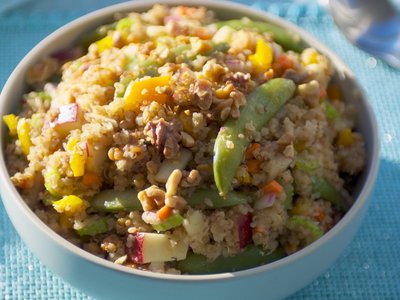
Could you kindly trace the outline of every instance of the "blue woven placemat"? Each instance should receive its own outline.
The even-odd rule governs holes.
[[[365,88],[377,116],[381,140],[381,165],[376,186],[373,193],[369,210],[361,229],[345,252],[330,269],[311,284],[291,297],[291,299],[400,299],[400,258],[398,249],[400,245],[400,184],[400,117],[400,72],[392,69],[350,45],[336,29],[331,19],[322,8],[313,2],[302,1],[296,4],[288,2],[240,1],[292,21],[311,33],[333,49],[353,70]],[[20,59],[38,42],[49,33],[76,17],[92,10],[118,1],[114,0],[58,1],[48,1],[40,0],[35,2],[23,1],[14,9],[0,15],[0,88],[4,85],[7,78]],[[72,287],[47,269],[26,247],[16,233],[0,201],[0,299],[90,299],[85,295]],[[0,8],[3,1],[14,2],[18,0],[0,0]]]

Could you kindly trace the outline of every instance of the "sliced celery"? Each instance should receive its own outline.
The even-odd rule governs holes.
[[[107,216],[99,219],[75,231],[80,236],[93,236],[110,231],[113,227],[110,225],[112,218],[112,217]]]
[[[152,226],[155,230],[159,232],[166,231],[173,228],[180,226],[183,222],[184,218],[180,215],[178,214],[174,214],[166,219],[160,223]]]
[[[140,202],[137,197],[137,191],[133,189],[123,191],[109,190],[104,190],[99,193],[93,198],[91,202],[91,206],[94,210],[102,212],[116,212],[127,211],[142,210],[142,206]]]

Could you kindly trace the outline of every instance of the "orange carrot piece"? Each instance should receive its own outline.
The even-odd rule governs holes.
[[[99,185],[101,182],[101,178],[95,173],[85,173],[82,179],[82,183],[87,186],[94,185]]]
[[[166,205],[164,205],[164,206],[160,208],[157,212],[157,216],[158,216],[160,220],[164,220],[169,217],[172,213],[172,208]]]
[[[272,193],[281,193],[283,189],[283,188],[277,181],[273,180],[272,181],[265,185],[262,189],[265,194]]]
[[[320,210],[319,212],[318,210],[318,213],[315,217],[316,220],[320,222],[321,222],[325,219],[325,215],[324,211]]]
[[[198,37],[203,40],[210,40],[212,38],[212,34],[211,33],[208,29],[201,27],[200,27],[196,29],[194,35]]]
[[[159,76],[145,79],[140,81],[131,82],[128,86],[125,93],[124,98],[125,104],[124,108],[127,110],[138,111],[141,105],[146,101],[155,101],[161,104],[165,104],[170,97],[168,94],[162,93],[157,92],[157,87],[161,87],[168,86],[170,81],[170,76]]]
[[[277,57],[277,61],[278,63],[284,70],[292,68],[294,64],[292,60],[288,55],[282,54]]]
[[[247,149],[245,153],[245,156],[246,160],[252,159],[254,156],[254,152],[260,148],[261,147],[260,144],[256,143],[252,143]]]
[[[258,160],[254,159],[249,159],[251,160],[247,160],[246,163],[247,167],[247,171],[251,174],[253,174],[257,172],[260,162]]]

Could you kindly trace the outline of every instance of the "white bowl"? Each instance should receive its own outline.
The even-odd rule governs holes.
[[[354,188],[356,201],[339,223],[321,238],[309,246],[294,254],[270,264],[239,272],[208,275],[168,275],[136,270],[114,264],[91,254],[73,245],[47,227],[27,206],[11,182],[5,165],[4,148],[6,130],[4,124],[0,133],[2,144],[0,151],[0,191],[7,212],[16,229],[26,244],[46,266],[85,293],[98,299],[155,299],[174,300],[184,298],[195,300],[228,299],[233,300],[248,297],[255,299],[276,299],[286,297],[308,284],[328,268],[341,253],[351,240],[359,227],[367,209],[368,197],[371,191],[377,174],[379,158],[379,147],[376,121],[373,113],[360,86],[351,71],[334,53],[308,34],[292,24],[263,12],[236,3],[207,0],[192,0],[190,5],[203,5],[217,12],[219,18],[236,18],[244,16],[277,24],[299,34],[307,43],[327,55],[332,61],[336,69],[336,80],[344,92],[346,101],[354,101],[358,112],[358,130],[364,135],[368,154],[366,167]],[[29,66],[43,57],[71,45],[82,34],[111,20],[112,15],[117,12],[144,11],[160,1],[151,0],[129,2],[107,7],[84,16],[66,25],[47,37],[28,53],[18,65],[6,83],[0,97],[0,116],[15,111],[22,94],[26,91],[24,77]],[[182,4],[186,1],[172,1],[161,1],[171,5]]]

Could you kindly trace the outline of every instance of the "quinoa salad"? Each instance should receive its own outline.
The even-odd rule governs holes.
[[[32,65],[25,77],[31,92],[24,95],[18,113],[2,116],[9,133],[6,143],[6,162],[12,181],[26,202],[41,220],[65,239],[96,256],[131,268],[173,274],[205,274],[237,271],[269,263],[300,250],[321,237],[335,225],[352,205],[352,186],[365,165],[366,153],[363,138],[356,128],[356,112],[351,102],[344,100],[337,84],[332,80],[335,72],[327,57],[304,44],[298,36],[272,24],[248,19],[218,20],[213,12],[203,7],[154,5],[148,12],[118,14],[113,21],[87,34],[74,46],[51,55]]]

